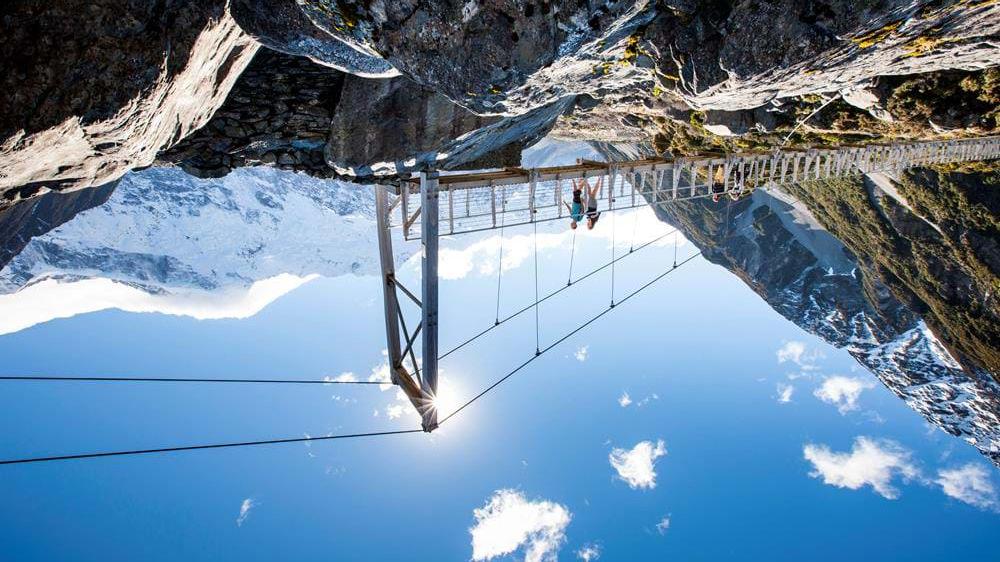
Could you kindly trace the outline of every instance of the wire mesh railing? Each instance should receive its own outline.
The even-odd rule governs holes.
[[[475,232],[555,220],[569,220],[574,188],[582,188],[582,200],[587,210],[598,213],[646,206],[650,200],[660,204],[689,199],[730,197],[737,199],[756,189],[809,180],[845,177],[874,172],[897,172],[910,167],[1000,158],[1000,137],[982,138],[829,149],[795,150],[691,158],[653,159],[606,163],[583,161],[574,166],[528,169],[513,168],[500,171],[437,176],[430,180],[439,197],[438,206],[439,235]],[[420,239],[420,179],[401,180],[393,186],[395,195],[389,218],[390,226],[403,228],[405,239]],[[599,185],[596,197],[591,199],[588,192]]]

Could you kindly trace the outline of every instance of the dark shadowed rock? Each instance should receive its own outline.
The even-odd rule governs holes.
[[[330,130],[331,119],[337,108],[346,75],[334,69],[314,63],[308,58],[292,56],[262,48],[236,83],[226,101],[205,127],[191,135],[158,157],[160,164],[177,163],[187,172],[200,177],[221,177],[239,167],[263,164],[278,164],[282,167],[306,172],[319,177],[329,177],[335,172],[323,162],[323,148]]]
[[[151,164],[156,154],[204,124],[224,99],[233,83],[258,47],[236,24],[222,1],[183,1],[172,2],[105,0],[96,1],[60,0],[51,2],[7,1],[0,8],[4,39],[0,44],[0,195],[0,206],[50,189],[66,191],[111,182],[130,169]]]
[[[341,71],[360,76],[389,78],[400,74],[385,59],[373,52],[359,48],[357,44],[345,41],[325,31],[313,23],[295,0],[232,0],[233,16],[242,28],[267,47],[287,54],[307,57],[318,63]]]
[[[481,117],[456,104],[444,96],[401,77],[389,80],[377,80],[349,77],[345,83],[340,102],[342,110],[336,112],[331,122],[329,139],[325,150],[327,162],[335,168],[357,170],[381,162],[403,161],[412,158],[418,153],[439,150],[448,143],[467,133],[496,122],[498,118]]]

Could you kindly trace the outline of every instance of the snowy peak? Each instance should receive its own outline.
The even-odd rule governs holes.
[[[8,320],[5,330],[19,329],[51,318],[106,308],[183,314],[198,317],[245,317],[314,276],[369,275],[379,271],[372,189],[351,183],[312,178],[303,174],[260,167],[239,170],[221,179],[197,179],[177,169],[151,169],[126,175],[106,203],[82,213],[73,220],[33,240],[0,273],[0,306]],[[62,307],[42,306],[45,301],[62,302]],[[12,319],[16,309],[21,320]]]

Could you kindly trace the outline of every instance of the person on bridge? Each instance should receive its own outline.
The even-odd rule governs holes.
[[[573,182],[573,195],[572,206],[564,201],[564,205],[569,209],[571,221],[571,229],[576,229],[579,222],[583,220],[584,216],[582,196],[583,192],[583,185],[575,180]]]
[[[599,195],[603,184],[603,176],[600,176],[592,189],[586,179],[581,180],[582,185],[586,185],[588,189],[587,216],[587,227],[592,230],[596,224],[601,214],[598,210]]]
[[[712,201],[718,203],[725,190],[723,172],[723,168],[717,167],[714,175],[711,179],[712,185]]]

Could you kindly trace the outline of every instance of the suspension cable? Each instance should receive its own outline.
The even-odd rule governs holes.
[[[536,355],[540,354],[540,343],[539,313],[538,262],[537,231],[537,222],[533,222],[534,234],[534,269],[535,299],[534,303],[535,317]]]
[[[557,346],[585,328],[612,310],[612,307],[608,307],[582,324],[543,349],[498,379],[478,394],[439,421],[439,427],[463,410],[487,394],[531,363],[540,356]],[[673,267],[660,274],[644,285],[625,296],[619,304],[623,303],[663,278],[677,269]],[[701,255],[701,250],[680,262],[680,267]]]
[[[631,240],[630,245],[629,253],[633,253],[636,238],[637,228],[641,214],[640,212],[634,212],[633,215],[633,231]]]
[[[569,271],[567,279],[567,286],[572,285],[572,276],[573,268],[575,253],[575,245],[577,233],[577,229],[574,228],[572,234],[571,253],[571,257],[569,267]]]
[[[254,446],[355,438],[406,434],[417,433],[422,433],[423,429],[410,429],[408,430],[401,430],[307,437],[291,438],[238,442],[166,447],[161,448],[113,451],[40,457],[34,457],[0,460],[0,465],[24,464],[31,463],[98,458],[105,457],[169,453],[209,449],[232,448]]]
[[[499,326],[530,310],[535,305],[532,303],[511,314],[500,320],[499,324],[495,324],[488,327],[457,345],[437,358],[441,360],[456,352],[490,332]],[[573,284],[580,282],[610,267],[612,263],[608,262],[592,270],[578,279],[567,285],[559,288],[538,300],[540,304],[564,291]],[[635,249],[639,251],[677,232],[675,228],[644,243]],[[616,258],[619,261],[628,257],[628,253]],[[675,249],[675,260],[674,267],[676,267],[676,246]]]
[[[677,267],[678,243],[677,229],[674,229],[674,234],[673,238],[674,242],[674,254],[673,267],[675,268]]]
[[[112,377],[90,376],[0,376],[0,381],[53,381],[76,382],[155,382],[178,383],[246,383],[279,384],[317,384],[321,385],[338,384],[375,385],[387,384],[386,382],[370,381],[310,379],[245,379],[213,378],[179,378],[157,377]]]
[[[505,187],[501,186],[501,225],[499,245],[498,273],[497,284],[497,295],[495,325],[500,323],[499,315],[501,298],[501,283],[503,262],[502,264],[505,220],[506,214],[506,208]]]
[[[616,235],[616,215],[612,214],[611,221],[612,219],[612,242],[611,246],[612,250],[611,271],[611,294],[610,307],[615,307],[615,279]],[[614,201],[614,181],[612,180],[611,192],[612,198],[612,205]]]

